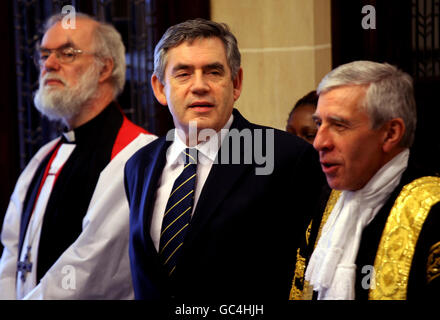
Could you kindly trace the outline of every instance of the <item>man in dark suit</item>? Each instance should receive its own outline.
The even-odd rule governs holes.
[[[241,94],[243,72],[240,66],[240,55],[236,40],[226,25],[198,19],[184,22],[169,28],[155,48],[155,71],[151,82],[156,97],[160,103],[169,107],[176,129],[166,137],[160,138],[135,154],[126,165],[125,174],[126,191],[131,210],[130,231],[130,258],[136,299],[165,300],[172,298],[188,301],[247,301],[287,300],[291,282],[294,251],[306,220],[316,202],[324,180],[318,164],[317,157],[311,145],[288,133],[250,123],[232,106]],[[197,167],[193,163],[192,158],[198,159]]]

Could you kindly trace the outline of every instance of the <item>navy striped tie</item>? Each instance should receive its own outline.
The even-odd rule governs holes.
[[[175,181],[166,206],[162,224],[162,229],[160,238],[159,253],[163,263],[169,275],[172,275],[176,267],[176,263],[179,256],[184,239],[188,228],[194,201],[195,184],[196,180],[197,156],[197,150],[188,148],[184,151],[185,157],[185,164],[182,172]]]

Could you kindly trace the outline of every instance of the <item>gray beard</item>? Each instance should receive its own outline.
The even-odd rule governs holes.
[[[98,88],[99,70],[94,64],[89,69],[82,74],[78,80],[78,83],[74,86],[70,88],[62,78],[48,72],[44,77],[40,77],[39,82],[39,87],[34,96],[34,103],[37,109],[50,120],[56,121],[69,119],[79,114],[85,104],[93,98],[94,98]],[[43,85],[48,78],[61,80],[66,87],[60,88],[54,88]]]

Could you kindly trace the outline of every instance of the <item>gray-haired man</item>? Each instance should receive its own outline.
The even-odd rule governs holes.
[[[1,236],[4,249],[0,264],[0,299],[129,299],[133,297],[128,252],[129,212],[123,185],[123,169],[126,161],[136,150],[152,141],[154,137],[132,123],[123,114],[114,99],[122,91],[125,81],[125,50],[119,33],[110,25],[99,22],[85,15],[77,15],[75,29],[63,28],[63,15],[56,15],[48,20],[45,33],[36,54],[36,62],[40,70],[40,84],[34,100],[38,110],[50,119],[60,121],[67,127],[62,136],[43,146],[31,160],[19,178],[6,214]]]
[[[409,157],[416,126],[416,108],[411,77],[391,65],[365,61],[357,61],[336,68],[323,79],[318,87],[319,99],[314,119],[318,127],[318,132],[313,145],[319,151],[321,166],[329,185],[333,189],[324,212],[310,223],[305,244],[298,250],[295,276],[291,293],[291,299],[306,299],[314,297],[318,299],[395,299],[420,298],[432,295],[438,296],[439,279],[440,225],[440,178],[428,175],[415,167]]]

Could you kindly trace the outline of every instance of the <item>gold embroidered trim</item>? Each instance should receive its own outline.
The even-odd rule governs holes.
[[[403,187],[403,188],[395,202],[387,220],[380,242],[374,264],[375,276],[375,289],[370,289],[369,294],[369,300],[402,300],[406,299],[408,280],[416,244],[424,222],[432,206],[440,201],[440,178],[436,177],[422,177]]]
[[[306,237],[306,243],[307,247],[309,244],[309,240],[312,226],[313,220],[311,220],[311,222],[309,224],[307,229],[306,230],[305,239]]]
[[[426,273],[427,281],[428,285],[431,281],[440,276],[440,242],[438,242],[430,248],[429,255],[427,263],[427,271]]]
[[[289,297],[289,300],[311,300],[313,295],[313,290],[311,286],[304,280],[305,266],[305,258],[301,256],[299,247],[297,253],[297,258],[295,268],[295,272]],[[326,222],[338,199],[340,195],[341,191],[332,190],[332,191],[328,200],[326,206],[321,222],[319,229],[318,236],[315,242],[315,248],[321,234],[322,229]],[[313,221],[311,221],[306,231],[306,244],[309,245],[309,238],[312,225]],[[299,289],[296,285],[297,280],[303,283],[303,290]]]
[[[309,283],[308,281],[304,280],[304,285],[302,296],[302,300],[312,300],[313,296],[313,288]]]
[[[297,279],[301,279],[301,281],[304,277],[305,267],[305,258],[301,256],[300,252],[300,248],[297,249],[296,261],[294,277],[292,283],[291,292],[290,290],[289,300],[302,300],[302,290],[296,287],[296,283],[295,283]]]
[[[323,227],[327,221],[327,220],[335,205],[341,193],[341,191],[336,190],[332,190],[326,205],[325,211],[324,211],[319,229],[319,230],[314,246],[315,248],[321,236],[322,231]]]

